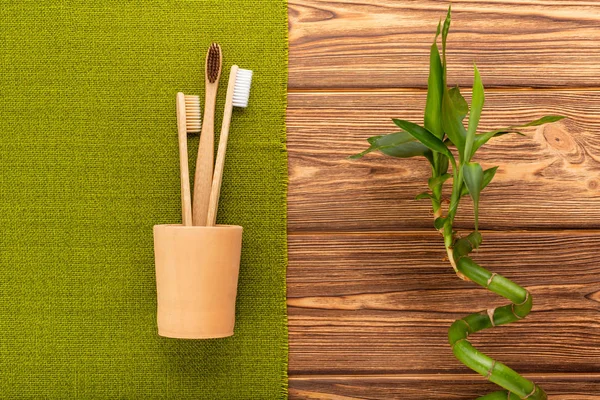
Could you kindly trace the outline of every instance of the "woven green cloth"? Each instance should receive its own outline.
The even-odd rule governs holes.
[[[2,1],[0,14],[0,398],[97,399],[274,399],[286,397],[287,341],[285,290],[286,246],[286,187],[285,116],[287,69],[287,11],[285,1],[249,0],[173,1]],[[181,222],[175,103],[176,91],[204,96],[204,62],[207,48],[213,40],[222,45],[224,61],[215,126],[219,132],[229,69],[232,64],[255,71],[248,109],[234,110],[218,222],[241,225],[245,228],[235,337],[212,340],[176,340],[157,336],[156,299],[152,225]],[[189,137],[192,177],[199,137]]]

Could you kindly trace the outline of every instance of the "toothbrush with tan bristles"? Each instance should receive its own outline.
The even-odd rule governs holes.
[[[221,72],[222,56],[221,49],[218,44],[214,43],[209,48],[206,59],[205,72],[205,96],[204,117],[199,145],[194,183],[193,208],[192,217],[194,226],[206,226],[208,207],[213,175],[214,147],[214,118],[216,98]]]
[[[252,77],[252,70],[240,69],[237,65],[231,66],[223,118],[216,161],[212,181],[212,188],[210,194],[209,205],[206,225],[211,227],[215,225],[223,173],[225,158],[233,107],[247,108]]]
[[[187,138],[187,134],[200,132],[201,122],[201,116],[199,96],[185,95],[179,91],[176,98],[179,150],[180,162],[181,198],[182,208],[182,225],[187,226],[192,226],[192,203],[190,189],[190,183],[188,159]]]

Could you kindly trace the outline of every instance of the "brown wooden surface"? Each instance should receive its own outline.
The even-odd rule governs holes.
[[[424,158],[399,160],[373,153],[360,160],[348,160],[347,156],[366,149],[366,137],[397,131],[390,117],[421,122],[426,93],[422,91],[403,91],[390,93],[289,93],[287,120],[290,182],[289,193],[289,231],[332,231],[397,230],[432,227],[428,202],[414,200],[415,195],[427,189],[426,180],[431,170]],[[480,126],[483,131],[529,121],[549,113],[566,115],[570,119],[550,125],[526,130],[529,136],[509,135],[492,139],[475,157],[485,167],[500,166],[494,181],[483,193],[481,203],[481,226],[488,229],[533,228],[600,228],[600,91],[503,91],[488,92]],[[471,214],[466,206],[459,220],[462,225],[471,224]]]
[[[402,375],[390,376],[386,375],[366,376],[291,376],[290,381],[290,398],[311,400],[316,399],[339,400],[368,399],[447,400],[455,400],[472,399],[483,393],[488,393],[497,390],[497,386],[487,382],[482,378],[470,374],[464,375]],[[526,377],[540,383],[551,395],[551,400],[600,400],[600,375],[580,374],[576,375],[552,374],[527,374]]]
[[[421,159],[398,160],[373,154],[354,162],[345,157],[364,149],[367,137],[395,131],[391,116],[422,122],[430,42],[438,19],[444,15],[447,2],[416,0],[289,0],[290,36],[288,113],[289,189],[288,199],[289,255],[288,282],[290,399],[472,399],[496,388],[455,360],[447,343],[447,328],[453,320],[468,313],[503,304],[502,299],[456,277],[444,257],[441,239],[432,229],[428,203],[414,201],[414,195],[426,189],[427,164]],[[453,25],[449,38],[450,84],[470,85],[473,60],[479,65],[484,84],[489,88],[481,122],[481,129],[500,127],[554,113],[569,117],[560,123],[527,131],[527,137],[501,137],[478,153],[478,160],[486,167],[500,165],[496,179],[482,194],[481,224],[484,229],[484,245],[476,257],[486,267],[528,287],[534,295],[534,312],[524,321],[474,335],[475,346],[540,382],[554,400],[600,399],[600,168],[600,1],[497,1],[491,2],[453,1]],[[460,212],[459,226],[465,229],[472,225],[471,206],[466,201]]]
[[[430,0],[371,0],[355,1],[333,0],[289,0],[289,87],[294,88],[355,88],[426,87],[429,50],[439,18],[444,16],[449,2]],[[492,77],[491,86],[543,87],[600,87],[600,1],[569,0],[485,1],[470,0],[465,1],[453,1],[452,29],[448,41],[449,82],[469,86],[472,81],[472,65],[475,60],[483,77]]]
[[[471,283],[459,280],[445,261],[441,237],[436,233],[403,232],[399,233],[331,234],[292,235],[289,240],[290,268],[288,275],[288,302],[290,333],[290,374],[467,373],[467,368],[455,361],[447,342],[447,328],[454,320],[473,312],[509,302]],[[533,295],[535,312],[523,321],[473,335],[472,342],[481,350],[523,372],[597,372],[600,360],[600,271],[596,249],[600,248],[600,232],[570,231],[544,232],[483,232],[485,242],[475,258],[483,265],[528,287]]]

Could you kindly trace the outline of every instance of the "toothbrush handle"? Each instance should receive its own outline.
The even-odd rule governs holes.
[[[185,95],[181,92],[177,94],[176,101],[177,113],[178,133],[180,165],[181,196],[182,218],[182,224],[185,226],[192,226],[192,214],[189,170],[188,159],[187,136],[186,110],[185,107]]]
[[[238,68],[235,64],[231,69],[229,79],[223,118],[215,166],[210,195],[208,212],[207,217],[207,226],[215,226],[217,213],[223,174],[229,131],[233,107],[233,98]]]
[[[194,185],[193,206],[193,225],[198,226],[205,226],[207,218],[208,206],[209,199],[212,181],[214,154],[214,117],[216,97],[218,81],[212,84],[207,82],[206,88],[205,107],[196,166]]]

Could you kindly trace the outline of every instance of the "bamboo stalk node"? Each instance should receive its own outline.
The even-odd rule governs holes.
[[[511,309],[512,313],[516,318],[520,320],[521,319],[523,319],[523,317],[522,317],[517,314],[516,313],[514,309],[515,304],[513,302],[511,305]]]
[[[492,273],[492,274],[488,280],[486,286],[486,288],[488,288],[492,282],[494,278],[497,274],[498,273]]]
[[[494,308],[490,308],[492,309],[487,309],[487,314],[490,320],[492,327],[495,327],[494,314],[496,309]]]
[[[530,295],[529,291],[526,291],[526,295],[524,301],[515,305],[519,306],[524,305],[529,299]]]
[[[468,334],[472,333],[473,331],[473,330],[467,321],[463,319],[459,320],[463,322],[464,322],[468,329]]]
[[[463,341],[467,341],[465,342],[470,343],[466,338],[462,338],[458,340],[451,345],[452,349],[453,348],[459,343]]]
[[[494,360],[493,359],[492,364],[485,378],[488,380],[491,378],[496,362],[496,360]]]
[[[465,275],[459,271],[456,272],[456,273],[459,278],[464,281],[470,282],[472,280],[470,279]]]
[[[534,395],[537,390],[537,386],[534,385],[534,387],[531,393],[524,397],[523,399],[527,399]]]

